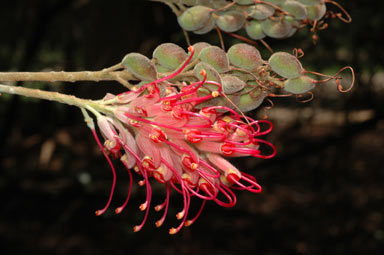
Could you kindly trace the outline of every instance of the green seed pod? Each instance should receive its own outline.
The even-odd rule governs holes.
[[[219,9],[224,7],[228,5],[228,4],[227,0],[208,0],[210,3],[210,5],[205,5],[208,6],[209,6],[215,9]],[[232,5],[231,7],[233,7]]]
[[[237,77],[241,80],[245,82],[250,81],[255,79],[255,77],[249,73],[248,72],[244,72],[239,70],[234,70],[229,73],[230,74]]]
[[[155,66],[151,61],[150,59],[143,55],[138,53],[129,53],[123,58],[122,62],[121,62],[125,69],[130,72],[138,78],[138,79],[143,80],[148,80],[152,81],[157,79],[157,74]]]
[[[228,95],[235,93],[243,89],[244,88],[246,84],[241,80],[237,77],[232,75],[225,75],[221,77],[223,78],[222,79],[223,85],[222,83],[224,93]]]
[[[275,53],[270,57],[268,61],[271,68],[274,72],[283,77],[288,79],[291,78],[296,78],[300,76],[303,72],[304,71],[302,66],[300,62],[294,55],[284,52],[278,52],[276,53]]]
[[[182,3],[183,5],[192,6],[198,5],[209,6],[211,7],[213,1],[209,0],[179,0],[178,2]],[[176,1],[172,1],[170,2],[174,2]],[[216,0],[218,1],[220,0]]]
[[[322,4],[319,4],[311,6],[307,6],[307,15],[308,19],[313,21],[322,19],[326,13],[326,6],[323,2]]]
[[[311,6],[323,3],[325,1],[323,0],[299,0],[297,1],[307,6]]]
[[[267,36],[274,38],[283,38],[287,36],[291,30],[291,26],[284,20],[277,19],[271,20],[272,19],[268,19],[264,21],[261,24],[263,31]]]
[[[280,6],[287,0],[265,0],[263,1],[267,2]]]
[[[170,69],[174,70],[179,66],[186,60],[187,56],[186,51],[185,53],[184,49],[177,45],[172,43],[164,43],[162,44],[161,44],[157,47],[156,48],[153,53],[153,60],[160,65]]]
[[[275,11],[276,10],[272,7],[268,5],[264,4],[256,4],[247,8],[247,11],[248,15],[255,19],[259,20],[263,20],[273,15]]]
[[[302,4],[296,1],[290,0],[288,0],[282,5],[282,9],[294,15],[294,17],[298,20],[303,20],[307,18],[307,11],[306,7]]]
[[[261,22],[256,20],[252,20],[252,21],[246,23],[245,28],[247,34],[251,39],[256,40],[260,40],[266,37],[265,33],[263,31],[261,26]]]
[[[307,76],[303,75],[296,78],[286,80],[285,83],[284,89],[288,92],[295,94],[300,94],[305,93],[311,90],[315,87],[315,80]]]
[[[242,94],[239,101],[237,105],[239,109],[243,112],[246,112],[251,111],[257,108],[261,105],[268,93],[260,88],[261,87],[256,87],[256,88],[252,90],[248,93],[246,94]]]
[[[237,4],[242,5],[249,5],[254,3],[254,0],[239,0],[235,3]]]
[[[204,42],[199,42],[192,45],[193,46],[195,50],[192,60],[193,61],[198,58],[201,51],[203,49],[212,46],[208,43]]]
[[[292,35],[296,33],[297,30],[300,25],[299,21],[294,18],[295,17],[289,16],[288,15],[284,17],[285,21],[289,24],[290,24],[291,28],[289,33],[286,36],[287,38],[292,36]]]
[[[236,11],[226,11],[228,12],[224,12],[216,19],[216,23],[219,28],[223,31],[228,32],[234,32],[242,28],[245,22],[245,18],[246,18],[242,12]]]
[[[221,8],[228,4],[229,3],[225,0],[187,0],[177,0],[184,5],[194,6],[196,5],[200,5],[205,6],[216,9]],[[178,2],[177,1],[173,0],[170,1],[174,2]],[[186,1],[190,3],[191,4],[187,4]],[[193,3],[193,4],[191,3],[192,1]]]
[[[203,62],[208,64],[212,66],[217,72],[222,73],[227,72],[230,70],[229,61],[227,55],[224,50],[216,46],[211,46],[203,49],[201,51],[199,55],[199,59]]]
[[[207,23],[201,28],[197,30],[193,31],[196,34],[205,34],[211,31],[215,26],[216,25],[215,20],[211,15]]]
[[[199,3],[198,2],[197,0],[183,0],[182,2],[184,5],[193,6]]]
[[[156,70],[158,73],[168,73],[172,71],[172,70],[168,68],[158,64],[155,64]]]
[[[254,47],[250,45],[243,43],[238,43],[240,44],[236,44],[229,48],[227,55],[229,60],[231,64],[237,67],[248,70],[249,71],[253,71],[263,64],[263,60],[262,59],[259,51]]]
[[[179,25],[184,29],[188,31],[194,31],[203,28],[205,24],[206,25],[210,18],[212,9],[205,6],[197,5],[188,9],[181,15],[178,18]]]

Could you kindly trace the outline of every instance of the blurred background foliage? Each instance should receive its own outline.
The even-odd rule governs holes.
[[[328,29],[319,33],[320,39],[317,45],[313,45],[309,31],[305,29],[286,40],[267,40],[273,49],[290,51],[296,47],[302,48],[306,54],[301,60],[306,69],[332,74],[342,66],[350,65],[355,68],[357,80],[354,89],[349,94],[339,94],[333,84],[317,86],[315,100],[305,104],[297,103],[294,98],[275,99],[275,107],[267,112],[276,129],[267,139],[276,145],[279,154],[272,160],[249,159],[234,161],[243,170],[254,175],[264,187],[264,191],[257,195],[239,191],[237,207],[226,209],[209,202],[199,221],[176,236],[168,236],[168,229],[177,224],[175,213],[182,208],[181,196],[172,195],[169,215],[163,228],[155,229],[154,221],[161,216],[152,211],[143,231],[133,234],[132,227],[141,221],[143,214],[137,208],[145,198],[144,190],[134,186],[133,195],[129,205],[121,215],[114,215],[113,208],[123,203],[129,178],[123,170],[118,173],[118,185],[112,208],[103,217],[94,217],[94,211],[104,206],[112,179],[106,163],[91,136],[78,109],[60,104],[5,95],[0,96],[0,191],[1,197],[0,224],[0,245],[2,254],[147,254],[237,254],[247,252],[262,254],[379,254],[384,247],[384,60],[384,51],[380,37],[384,21],[382,1],[340,1],[351,14],[354,22],[345,24],[333,19]],[[117,0],[32,0],[2,1],[0,12],[0,71],[85,70],[98,70],[119,62],[127,52],[140,52],[150,57],[156,45],[165,42],[174,42],[186,48],[185,41],[174,16],[167,6],[149,1]],[[73,84],[28,82],[19,85],[72,94],[79,97],[97,99],[107,92],[116,93],[125,89],[113,82],[79,82]],[[191,35],[192,42],[203,41],[218,45],[218,36],[213,32],[205,36]],[[164,195],[163,187],[154,184],[154,204],[162,202]],[[191,213],[198,211],[199,201],[192,200]],[[225,35],[226,47],[237,41]],[[268,51],[259,45],[264,60],[269,57]],[[261,110],[252,114],[261,118],[265,113]]]

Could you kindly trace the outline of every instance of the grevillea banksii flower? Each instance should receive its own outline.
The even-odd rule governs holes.
[[[113,115],[107,116],[96,113],[98,127],[104,139],[104,146],[100,141],[95,129],[91,127],[93,134],[109,163],[113,174],[113,182],[108,202],[103,209],[96,211],[96,215],[102,215],[109,207],[114,192],[116,181],[116,174],[110,156],[121,161],[129,173],[130,181],[127,198],[123,204],[115,210],[116,214],[122,212],[128,201],[131,194],[132,180],[131,169],[142,178],[139,182],[139,186],[146,186],[146,201],[140,205],[139,209],[145,212],[144,218],[140,224],[134,227],[134,231],[140,231],[145,223],[150,209],[152,192],[150,180],[154,180],[164,185],[166,193],[166,197],[163,203],[154,207],[156,211],[163,211],[162,217],[156,223],[157,228],[162,225],[166,217],[172,188],[183,197],[183,208],[176,216],[180,221],[179,225],[169,230],[169,234],[175,234],[184,226],[189,226],[198,218],[208,200],[224,207],[233,207],[236,203],[236,196],[232,190],[246,190],[257,194],[262,190],[254,177],[241,171],[224,158],[233,157],[251,156],[264,159],[273,157],[275,153],[274,145],[258,137],[268,134],[272,129],[272,124],[266,120],[255,120],[224,106],[210,106],[199,109],[198,105],[215,97],[223,95],[221,84],[213,81],[207,81],[207,72],[201,70],[202,80],[188,84],[181,88],[169,81],[183,70],[192,59],[194,49],[190,46],[188,59],[175,73],[116,96],[109,94],[103,99],[102,103],[108,106]],[[192,196],[201,199],[202,203],[198,212],[191,217],[189,210]],[[199,89],[209,84],[210,95],[200,96]],[[263,154],[260,149],[270,147],[268,155]]]

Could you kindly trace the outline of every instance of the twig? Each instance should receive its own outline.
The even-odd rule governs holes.
[[[126,80],[138,80],[135,76],[130,73],[126,71],[118,71],[110,72],[102,70],[103,71],[90,71],[68,72],[63,71],[59,72],[50,71],[52,72],[0,72],[0,81],[7,81],[11,82],[18,81],[44,81],[55,82],[62,81],[66,82],[87,81],[93,81],[97,82],[102,81],[109,81],[113,80],[118,81],[116,77]]]
[[[44,91],[37,89],[26,88],[0,84],[0,93],[6,93],[10,94],[26,96],[28,97],[42,99],[66,104],[76,106],[82,108],[87,108],[87,106],[91,106],[98,111],[106,114],[110,114],[113,109],[110,107],[103,105],[91,100],[78,98],[74,96],[70,95],[63,94],[56,92]]]

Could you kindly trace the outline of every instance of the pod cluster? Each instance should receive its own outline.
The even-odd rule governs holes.
[[[276,93],[277,89],[284,88],[286,92],[293,94],[300,94],[305,93],[314,88],[316,81],[305,74],[305,70],[296,56],[285,52],[279,52],[272,54],[268,60],[263,60],[258,49],[251,45],[243,43],[236,44],[229,48],[227,52],[220,48],[204,42],[200,42],[193,45],[194,55],[183,71],[167,82],[166,86],[181,88],[195,82],[203,80],[202,69],[207,73],[206,80],[221,84],[225,96],[216,97],[200,104],[200,107],[216,105],[221,105],[244,112],[250,111],[257,108],[269,94]],[[170,74],[185,64],[188,56],[184,49],[174,43],[165,43],[160,45],[153,51],[152,59],[137,53],[131,53],[125,56],[122,62],[125,69],[142,81],[138,85],[145,84]],[[216,85],[207,83],[198,90],[200,96],[207,96],[217,89]]]
[[[300,28],[307,25],[311,25],[320,20],[325,16],[327,10],[324,0],[270,0],[258,1],[259,3],[253,0],[239,0],[233,3],[226,1],[181,1],[187,4],[199,4],[186,8],[178,18],[178,22],[184,30],[193,32],[197,34],[204,34],[209,32],[216,27],[225,32],[232,33],[244,29],[247,35],[254,40],[260,40],[268,37],[280,39],[290,37]]]

